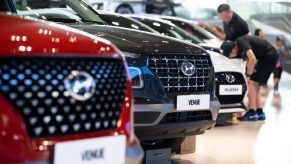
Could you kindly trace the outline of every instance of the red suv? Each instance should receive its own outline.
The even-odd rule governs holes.
[[[131,82],[129,78],[126,65],[118,50],[109,42],[89,34],[57,24],[39,22],[9,15],[0,14],[1,29],[0,34],[0,127],[0,163],[31,163],[35,162],[74,163],[88,162],[97,163],[139,163],[143,157],[143,152],[133,133],[132,114],[132,99]]]

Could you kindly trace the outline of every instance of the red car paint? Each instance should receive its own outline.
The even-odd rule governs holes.
[[[81,57],[85,56],[89,57],[116,58],[120,60],[123,60],[119,52],[110,42],[80,31],[52,23],[44,23],[10,15],[0,14],[1,29],[0,30],[0,56],[15,57],[32,57],[37,55],[46,56],[68,56],[72,54]],[[133,132],[131,116],[132,100],[131,82],[128,75],[127,80],[126,95],[123,103],[119,120],[117,125],[117,129],[85,134],[62,136],[45,138],[31,139],[27,132],[26,127],[21,115],[16,111],[9,101],[0,92],[0,163],[18,163],[40,161],[48,161],[51,157],[51,149],[53,144],[57,142],[81,139],[95,137],[100,137],[118,135],[127,135],[127,145],[137,145],[138,143],[135,138]],[[128,67],[125,63],[124,67]]]

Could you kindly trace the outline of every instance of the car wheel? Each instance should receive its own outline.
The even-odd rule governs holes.
[[[122,5],[118,7],[115,12],[117,13],[124,14],[130,14],[134,13],[132,8],[130,6],[126,5]]]

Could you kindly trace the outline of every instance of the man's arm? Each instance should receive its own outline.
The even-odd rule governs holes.
[[[225,31],[220,30],[219,28],[215,26],[211,26],[211,30],[215,33],[220,40],[225,40],[226,36],[224,32]]]
[[[246,51],[247,61],[247,72],[245,72],[249,75],[250,75],[254,72],[254,68],[256,61],[256,57],[252,50],[253,49],[250,49]]]

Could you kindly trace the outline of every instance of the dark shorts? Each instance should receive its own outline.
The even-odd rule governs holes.
[[[276,67],[273,71],[274,77],[275,78],[281,79],[282,71],[283,73],[283,68],[281,67],[277,68]]]
[[[273,51],[272,53],[276,53],[272,55],[275,57],[267,59],[262,59],[258,61],[255,67],[254,73],[252,74],[250,79],[254,81],[259,83],[260,85],[265,84],[267,84],[267,82],[269,78],[275,67],[278,60],[278,56],[276,52]]]

